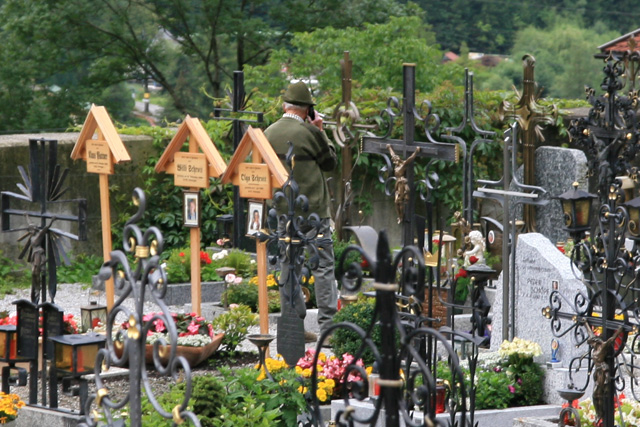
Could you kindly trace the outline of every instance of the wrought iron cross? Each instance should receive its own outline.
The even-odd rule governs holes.
[[[443,135],[442,138],[457,142],[462,149],[463,167],[463,176],[462,180],[463,188],[462,194],[463,198],[463,204],[462,219],[466,220],[467,224],[473,224],[474,220],[473,216],[474,208],[472,195],[474,186],[473,161],[473,156],[475,148],[481,143],[491,143],[497,134],[492,131],[486,131],[479,128],[475,121],[473,90],[473,73],[470,73],[468,69],[465,69],[465,80],[464,109],[463,118],[460,124],[456,127],[451,127],[445,128],[447,135]],[[460,137],[451,134],[462,134],[469,126],[475,137],[467,153],[467,146],[465,141]]]
[[[504,117],[514,118],[520,125],[522,137],[524,174],[523,183],[527,185],[535,185],[535,150],[537,141],[545,141],[541,129],[541,125],[553,124],[558,115],[557,106],[544,107],[537,103],[540,96],[534,77],[535,57],[526,54],[523,58],[523,92],[515,105],[505,101],[500,106],[500,114]],[[525,205],[523,216],[526,232],[536,232],[535,205]]]
[[[245,132],[242,125],[245,123],[263,123],[263,113],[243,110],[245,107],[250,97],[246,97],[244,86],[244,76],[243,71],[234,71],[234,78],[233,91],[230,95],[231,103],[231,109],[214,108],[214,119],[232,121],[233,141],[234,152],[236,150]],[[233,193],[234,209],[234,226],[232,243],[234,247],[240,247],[244,249],[247,242],[243,245],[245,226],[244,201],[240,196],[238,187],[234,187]],[[242,118],[243,115],[256,115],[256,120]],[[229,113],[232,117],[222,117],[222,113]]]
[[[87,211],[86,199],[61,199],[65,192],[64,183],[68,173],[68,167],[63,170],[57,162],[57,141],[45,139],[29,139],[30,157],[29,171],[28,175],[22,166],[17,167],[24,183],[16,183],[22,194],[8,191],[1,192],[2,232],[27,231],[18,241],[28,239],[18,258],[22,259],[26,254],[32,265],[32,283],[31,300],[35,303],[39,301],[38,291],[42,296],[42,302],[46,301],[47,277],[48,272],[48,292],[53,303],[57,286],[57,266],[62,260],[68,265],[69,261],[61,238],[65,237],[69,239],[86,241]],[[76,203],[78,211],[76,215],[55,212],[49,209],[55,204]],[[78,224],[78,235],[51,226],[58,220]],[[11,216],[26,217],[27,226],[11,227]],[[11,200],[21,201],[20,206],[36,204],[32,209],[12,208]],[[32,224],[29,218],[40,218],[40,225]]]
[[[357,133],[373,129],[377,126],[359,123],[360,114],[356,105],[352,100],[352,68],[353,62],[349,56],[349,51],[344,51],[344,57],[340,61],[342,76],[342,101],[334,108],[333,115],[334,121],[325,121],[324,124],[331,128],[335,142],[342,148],[342,164],[341,180],[338,195],[339,205],[336,209],[335,221],[338,240],[343,240],[343,227],[350,225],[350,209],[354,195],[351,185],[351,179],[353,171],[353,145],[357,140]]]
[[[431,105],[426,100],[423,104],[427,104],[427,114],[425,118],[421,116],[415,105],[415,64],[403,64],[403,100],[401,109],[397,100],[394,96],[387,101],[387,108],[381,113],[382,117],[386,117],[388,122],[387,133],[381,137],[362,137],[362,152],[382,154],[387,164],[387,171],[392,171],[393,167],[387,155],[395,153],[401,161],[396,161],[396,172],[403,172],[408,186],[408,196],[402,212],[402,218],[398,219],[403,223],[403,245],[412,245],[415,231],[415,189],[414,168],[406,164],[400,164],[416,157],[428,157],[434,159],[453,161],[458,161],[458,148],[457,144],[438,142],[433,139],[429,130],[429,124],[433,119],[436,125],[435,130],[439,125],[439,118],[431,113]],[[403,118],[403,140],[389,138],[396,115],[395,111],[399,110]],[[428,142],[415,141],[415,126],[416,118],[425,122],[425,132]],[[394,179],[397,187],[399,177],[391,177],[386,181],[386,185],[390,184]]]

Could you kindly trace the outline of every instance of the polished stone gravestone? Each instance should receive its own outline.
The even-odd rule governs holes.
[[[578,182],[581,188],[587,188],[588,163],[584,152],[580,150],[557,147],[539,147],[535,153],[535,162],[536,166],[535,177],[537,184],[548,192],[539,197],[544,200],[552,200],[546,205],[536,207],[536,221],[537,231],[550,239],[552,243],[566,242],[569,236],[558,224],[564,224],[563,213],[559,203],[552,199],[572,188],[573,182]],[[516,218],[522,218],[522,206],[518,205],[514,207],[516,211]],[[524,171],[520,167],[515,175],[520,179]]]
[[[518,248],[515,261],[516,279],[511,291],[515,293],[515,303],[513,307],[515,323],[513,336],[540,344],[543,354],[535,360],[541,363],[551,361],[552,339],[558,339],[560,366],[564,371],[554,368],[554,371],[561,372],[561,376],[555,376],[552,371],[547,371],[546,388],[547,397],[557,388],[567,388],[567,369],[572,358],[580,355],[585,349],[576,349],[571,339],[571,334],[556,338],[542,312],[543,308],[550,305],[549,297],[553,289],[560,289],[564,295],[576,295],[579,291],[586,292],[584,284],[574,276],[570,263],[570,259],[559,251],[546,237],[539,233],[519,234],[517,244]],[[491,350],[497,352],[502,342],[502,303],[503,283],[501,277],[497,282],[496,295],[492,309],[492,327]],[[562,300],[563,308],[574,302]]]

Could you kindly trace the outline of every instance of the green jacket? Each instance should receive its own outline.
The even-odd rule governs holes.
[[[306,122],[302,123],[293,118],[283,117],[265,130],[265,135],[284,165],[290,173],[285,161],[285,157],[289,148],[288,141],[293,142],[294,164],[293,177],[299,186],[300,194],[305,195],[309,201],[309,209],[304,216],[316,212],[322,219],[331,217],[330,204],[330,197],[323,171],[332,171],[337,165],[337,158],[335,148],[324,132],[319,130],[316,126]],[[285,207],[278,204],[278,211],[283,214]],[[301,214],[300,209],[296,209],[296,214]]]

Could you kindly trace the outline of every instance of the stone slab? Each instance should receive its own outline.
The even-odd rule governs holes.
[[[544,235],[537,233],[518,235],[516,252],[515,273],[515,283],[511,285],[511,291],[515,292],[515,321],[514,336],[536,342],[541,345],[543,354],[538,361],[544,364],[551,359],[551,341],[554,337],[551,328],[551,322],[542,315],[542,309],[549,305],[549,296],[555,285],[569,299],[562,301],[563,311],[570,311],[571,302],[578,291],[586,292],[584,284],[573,275],[569,258],[562,254]],[[492,309],[493,326],[491,344],[491,349],[496,352],[502,343],[503,293],[502,273],[496,284],[496,297]],[[576,349],[571,340],[569,333],[565,337],[557,338],[560,344],[559,357],[563,367],[568,367],[571,359],[582,354],[584,350]],[[568,320],[564,320],[563,325],[566,329]]]
[[[478,423],[476,427],[484,427],[511,426],[516,418],[527,417],[538,417],[545,418],[557,416],[561,409],[561,405],[539,405],[535,406],[510,408],[499,410],[479,410],[475,412],[475,421]],[[349,400],[349,406],[353,408],[360,419],[370,416],[373,412],[373,406],[368,399],[361,401]],[[331,413],[332,419],[336,416],[338,411],[344,410],[345,406],[343,399],[331,402]],[[375,425],[377,427],[383,427],[386,425],[384,411],[383,409]],[[449,414],[438,414],[437,419],[442,421],[446,425],[449,418]],[[414,412],[414,421],[422,421],[423,417],[422,412]],[[401,420],[400,425],[405,426],[406,424]]]
[[[31,406],[25,406],[19,410],[19,415],[16,419],[16,423],[17,427],[31,427],[36,426],[59,427],[76,427],[80,422],[84,421],[84,417],[77,414],[68,413],[60,411],[54,410]]]

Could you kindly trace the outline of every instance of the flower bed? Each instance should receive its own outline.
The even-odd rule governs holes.
[[[7,394],[3,392],[0,392],[0,424],[5,424],[12,421],[16,419],[18,415],[18,410],[24,406],[25,404],[18,395],[14,394]]]

